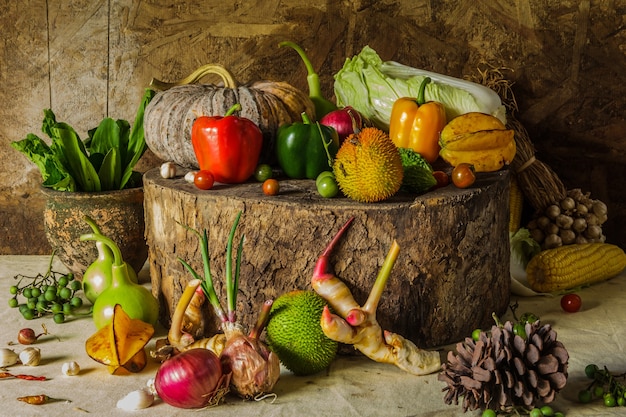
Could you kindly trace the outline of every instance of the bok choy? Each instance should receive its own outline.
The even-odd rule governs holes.
[[[338,107],[351,106],[362,114],[378,127],[388,131],[391,112],[394,102],[400,97],[417,97],[420,85],[427,76],[432,80],[426,87],[424,100],[440,102],[444,105],[448,121],[461,114],[473,111],[477,111],[493,115],[506,122],[505,108],[496,92],[480,84],[408,66],[392,61],[383,61],[371,47],[365,46],[360,53],[351,59],[346,59],[343,68],[335,74],[334,90]]]
[[[93,192],[117,190],[139,186],[141,182],[141,174],[133,169],[148,147],[144,138],[143,120],[144,110],[154,95],[152,90],[146,89],[135,118],[132,129],[128,121],[120,119],[104,118],[97,127],[88,131],[88,138],[83,142],[76,131],[66,123],[57,121],[53,110],[45,109],[42,130],[51,140],[50,145],[35,134],[29,133],[24,139],[10,143],[12,147],[22,153],[39,168],[44,187],[60,191],[72,191]]]

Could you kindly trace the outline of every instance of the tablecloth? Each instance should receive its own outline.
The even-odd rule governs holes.
[[[345,417],[368,416],[476,416],[482,414],[478,411],[463,413],[460,405],[446,405],[443,400],[443,383],[437,380],[437,374],[418,376],[409,375],[392,365],[376,363],[362,356],[339,356],[326,371],[312,376],[298,377],[283,369],[275,390],[276,397],[257,401],[244,401],[234,396],[227,396],[225,402],[214,408],[199,411],[179,409],[158,401],[147,409],[129,412],[116,408],[116,402],[130,392],[144,387],[157,370],[158,364],[152,360],[142,372],[128,376],[111,376],[105,367],[89,358],[84,349],[85,340],[96,331],[90,317],[70,317],[65,323],[57,324],[49,317],[26,321],[17,310],[8,306],[9,288],[17,274],[32,275],[45,272],[50,258],[46,256],[8,256],[0,256],[0,347],[8,347],[19,353],[26,346],[14,344],[19,330],[26,327],[39,331],[44,323],[50,334],[41,337],[35,346],[41,349],[42,361],[36,368],[19,365],[9,368],[10,372],[47,376],[47,381],[29,381],[14,379],[0,379],[0,416],[22,417],[39,416],[53,417],[90,415],[95,416],[187,416],[208,415],[217,417],[228,416],[341,416]],[[569,416],[601,416],[624,415],[626,408],[607,408],[599,402],[583,405],[577,402],[577,392],[589,382],[584,375],[585,365],[592,363],[607,367],[614,372],[625,372],[626,310],[626,272],[604,283],[578,290],[583,300],[583,309],[576,313],[565,313],[560,309],[559,297],[511,297],[511,303],[518,302],[520,312],[530,311],[540,316],[542,322],[551,323],[570,354],[568,383],[551,406]],[[45,394],[53,398],[65,400],[37,406],[16,401],[18,396]],[[82,368],[78,376],[64,376],[61,371],[62,363],[75,360]],[[165,329],[157,327],[155,336],[146,348],[153,349],[156,338],[165,336]],[[148,270],[140,272],[140,279],[149,286]],[[444,360],[447,351],[455,346],[444,346],[439,349]],[[63,266],[55,260],[54,269],[63,271]]]

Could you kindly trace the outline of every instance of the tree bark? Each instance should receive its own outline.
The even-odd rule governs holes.
[[[335,273],[349,286],[357,302],[364,303],[393,240],[398,240],[401,250],[379,306],[377,317],[382,327],[407,337],[422,347],[433,347],[458,341],[470,334],[473,329],[491,324],[493,311],[501,315],[508,306],[510,294],[510,255],[508,230],[509,206],[509,173],[505,170],[494,173],[481,173],[472,188],[459,189],[451,185],[419,196],[400,193],[385,202],[364,205],[346,198],[324,199],[316,192],[313,180],[280,180],[280,195],[271,197],[265,196],[257,182],[234,185],[216,185],[212,190],[202,191],[180,178],[163,180],[155,168],[144,175],[146,233],[153,292],[161,302],[161,320],[168,327],[171,315],[186,283],[192,278],[177,259],[187,260],[201,275],[203,270],[198,237],[184,226],[208,233],[211,269],[216,289],[225,308],[224,276],[226,244],[231,227],[238,212],[243,211],[234,242],[245,234],[237,308],[237,315],[248,328],[254,323],[263,302],[295,289],[311,289],[310,281],[316,260],[340,227],[353,215],[355,219],[330,259]],[[205,335],[212,335],[220,327],[207,305]]]

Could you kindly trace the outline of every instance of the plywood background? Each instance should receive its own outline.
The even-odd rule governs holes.
[[[153,76],[171,81],[185,75],[203,63],[216,62],[229,67],[241,83],[261,78],[287,81],[306,89],[304,68],[292,50],[276,48],[278,42],[289,39],[303,45],[320,74],[324,91],[332,96],[333,74],[366,44],[374,48],[383,58],[459,77],[474,75],[482,63],[504,67],[520,107],[520,117],[530,132],[540,159],[549,164],[569,188],[581,188],[609,205],[609,221],[604,228],[609,240],[626,247],[626,193],[622,182],[626,172],[626,122],[623,117],[626,106],[626,5],[625,1],[487,0],[460,2],[453,0],[343,0],[297,0],[195,1],[83,0],[63,1],[26,0],[0,3],[0,167],[0,254],[49,253],[41,218],[43,200],[38,190],[39,172],[8,144],[30,132],[39,133],[44,108],[52,108],[58,119],[72,124],[82,135],[106,116],[132,120],[142,92]],[[141,163],[142,170],[160,163],[148,154]]]

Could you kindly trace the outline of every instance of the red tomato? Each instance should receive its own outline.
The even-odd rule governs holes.
[[[461,163],[453,169],[451,177],[454,185],[459,188],[466,188],[471,186],[475,182],[476,178],[474,169],[472,165],[467,163]]]
[[[582,306],[582,302],[581,297],[573,293],[564,295],[561,299],[560,302],[562,308],[565,312],[572,313],[576,312],[580,310]]]
[[[436,181],[436,185],[432,187],[434,188],[432,189],[436,189],[444,187],[448,185],[450,181],[449,177],[447,173],[443,171],[435,171],[434,170],[433,175]]]
[[[194,183],[196,187],[203,190],[207,190],[212,188],[214,184],[214,178],[211,172],[207,170],[200,170],[195,174],[194,179]]]
[[[275,179],[268,179],[263,183],[262,187],[264,194],[268,195],[269,196],[273,196],[278,194],[280,189],[279,182]]]

